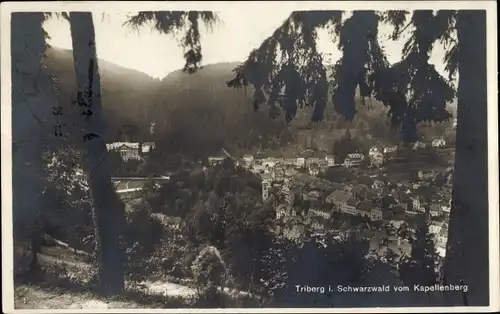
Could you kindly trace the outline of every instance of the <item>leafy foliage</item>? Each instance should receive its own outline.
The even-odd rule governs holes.
[[[56,150],[51,150],[44,153],[45,169],[46,195],[44,193],[42,219],[47,227],[45,231],[61,240],[68,242],[70,246],[90,252],[94,250],[94,234],[92,218],[92,202],[87,177],[83,172],[81,166],[81,154],[72,145],[66,144]]]
[[[193,262],[192,267],[192,272],[197,283],[202,287],[206,287],[221,286],[224,284],[225,280],[226,267],[222,257],[218,249],[212,246],[207,246],[201,250],[197,257]]]
[[[140,277],[145,275],[144,268],[148,270],[150,266],[144,267],[149,263],[149,258],[160,244],[164,234],[164,227],[159,220],[152,216],[151,208],[145,199],[136,199],[126,204],[125,210],[126,214],[127,224],[124,231],[124,241],[127,249],[126,249],[128,272],[134,279],[145,279]]]

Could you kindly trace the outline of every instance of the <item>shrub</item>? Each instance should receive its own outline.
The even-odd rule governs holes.
[[[210,289],[215,286],[222,286],[225,282],[226,267],[221,255],[218,249],[213,246],[205,246],[200,252],[194,261],[191,267],[192,272],[195,280],[202,288]]]
[[[160,221],[151,215],[151,208],[147,202],[143,199],[137,199],[126,204],[126,216],[127,222],[124,240],[125,240],[127,259],[127,264],[130,274],[134,274],[132,279],[144,279],[145,276],[152,273],[158,266],[153,263],[152,256],[160,243],[164,233],[164,226]]]
[[[148,255],[152,253],[161,240],[164,232],[164,226],[160,221],[151,214],[151,208],[145,199],[138,199],[128,203],[126,206],[126,214],[127,224],[125,232],[125,237],[128,247],[130,248],[134,245],[138,245],[140,253]]]
[[[183,253],[183,255],[180,261],[182,266],[182,271],[184,275],[185,276],[190,277],[194,277],[192,271],[192,266],[199,253],[201,249],[193,245],[188,245],[185,249]]]

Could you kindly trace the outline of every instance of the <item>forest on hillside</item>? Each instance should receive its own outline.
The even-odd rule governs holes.
[[[181,70],[173,72],[162,79],[156,79],[138,71],[124,68],[103,60],[99,63],[102,82],[103,112],[106,125],[105,136],[108,142],[119,141],[155,141],[158,148],[166,153],[180,153],[193,157],[205,157],[212,154],[219,154],[222,147],[237,152],[249,152],[268,149],[279,149],[293,144],[300,148],[314,148],[331,153],[337,141],[346,136],[346,129],[359,144],[361,150],[377,142],[388,144],[394,144],[400,141],[398,130],[391,127],[386,108],[377,100],[369,98],[364,101],[358,95],[356,99],[358,114],[353,121],[348,121],[328,106],[324,120],[320,122],[311,122],[312,109],[304,107],[290,124],[286,124],[282,116],[275,119],[269,119],[268,109],[262,108],[255,111],[252,102],[252,88],[240,90],[227,87],[225,83],[231,78],[236,63],[223,63],[207,65],[193,74],[186,73]],[[71,51],[57,48],[48,48],[46,55],[47,66],[59,79],[59,98],[62,105],[75,104],[76,86]],[[428,140],[443,136],[448,143],[454,143],[454,134],[450,120],[442,123],[421,123],[419,127],[421,138]]]

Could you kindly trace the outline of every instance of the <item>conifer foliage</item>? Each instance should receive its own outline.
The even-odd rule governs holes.
[[[447,80],[441,76],[429,62],[429,56],[435,41],[439,39],[446,40],[450,38],[443,29],[443,24],[452,18],[451,14],[441,12],[435,15],[432,11],[416,11],[407,22],[409,13],[404,11],[389,11],[384,13],[373,11],[355,11],[348,17],[344,11],[308,11],[304,12],[293,12],[278,29],[255,50],[251,52],[247,60],[235,69],[235,78],[227,83],[230,87],[239,87],[251,85],[255,88],[254,101],[256,109],[265,102],[269,107],[270,115],[274,118],[283,113],[286,121],[291,121],[299,108],[309,106],[314,107],[312,121],[322,121],[329,92],[334,109],[351,122],[356,114],[355,96],[358,89],[362,99],[373,97],[389,107],[389,114],[394,128],[401,130],[402,139],[409,141],[415,141],[417,137],[416,129],[418,122],[430,120],[439,121],[447,120],[450,116],[446,109],[446,103],[454,99],[454,91]],[[379,27],[382,22],[394,25],[393,38],[398,38],[403,30],[413,27],[412,35],[403,48],[403,61],[390,65],[379,41]],[[332,66],[331,77],[327,77],[328,68],[317,48],[317,30],[321,28],[328,28],[341,53],[341,58]],[[452,62],[457,58],[451,56],[447,58]]]

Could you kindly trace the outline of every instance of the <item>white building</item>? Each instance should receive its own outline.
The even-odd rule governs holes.
[[[372,147],[371,147],[368,154],[370,158],[373,155],[381,153],[383,153],[384,147],[383,149],[380,145],[376,145]]]
[[[430,207],[429,212],[432,218],[433,217],[437,217],[441,216],[442,212],[442,211],[440,206],[436,204],[432,204]]]
[[[421,180],[430,180],[434,178],[435,176],[435,172],[431,170],[419,170],[418,173],[418,178]]]
[[[291,206],[289,205],[284,204],[280,204],[276,209],[276,219],[280,219],[284,217],[293,215],[294,216],[295,214]]]
[[[381,166],[384,162],[384,154],[378,151],[373,153],[370,156],[370,160],[372,165],[377,167]]]
[[[340,206],[340,212],[352,215],[358,215],[358,209],[357,211],[356,207],[349,205],[345,203]]]
[[[382,211],[379,209],[374,207],[369,209],[365,209],[357,208],[357,207],[346,204],[342,204],[340,208],[340,212],[351,215],[358,216],[368,217],[369,219],[373,221],[377,221],[382,220],[383,216]]]
[[[397,156],[398,150],[398,146],[389,146],[391,147],[386,147],[383,149],[384,157],[387,159],[395,158]]]
[[[411,197],[412,202],[413,210],[419,212],[424,212],[425,210],[423,202],[419,196],[413,196],[415,197]]]
[[[437,148],[446,146],[446,141],[443,139],[434,139],[432,142],[432,147],[433,147]]]
[[[396,230],[397,230],[404,224],[404,220],[391,220],[388,222],[389,226],[390,226]]]
[[[144,142],[142,145],[142,153],[148,153],[152,152],[155,148],[155,143],[153,142]]]
[[[296,162],[296,166],[299,167],[304,167],[305,165],[305,158],[303,157],[297,157]]]
[[[320,172],[320,168],[318,164],[310,164],[308,168],[309,174],[313,176],[317,176]]]
[[[218,156],[216,157],[209,157],[208,160],[210,165],[213,166],[217,164],[221,164],[225,158],[225,157]]]
[[[364,217],[368,217],[369,219],[373,221],[377,221],[382,220],[382,212],[373,202],[369,201],[362,201],[357,204],[356,209],[356,214]]]
[[[416,142],[415,142],[413,146],[413,150],[415,150],[422,149],[426,147],[426,144],[424,142],[418,141]]]
[[[444,222],[432,222],[429,226],[429,231],[433,236],[436,249],[445,249],[448,238],[448,224]]]
[[[379,221],[383,219],[383,215],[382,211],[378,208],[374,208],[368,213],[368,217],[373,221]]]
[[[244,155],[242,159],[243,159],[244,163],[248,166],[252,164],[254,160],[254,157],[251,155]]]
[[[451,209],[451,206],[445,205],[441,205],[441,211],[444,213],[449,214]]]
[[[262,165],[267,168],[273,168],[275,167],[277,163],[275,159],[269,158],[267,158],[262,160]]]
[[[440,222],[432,221],[429,225],[429,232],[435,236],[439,234],[444,223],[445,222]]]
[[[385,154],[396,153],[397,151],[397,146],[391,146],[389,147],[385,147],[383,151]]]
[[[438,235],[437,236],[436,246],[439,247],[446,247],[446,245],[448,238],[448,226],[445,222],[441,228],[441,229]]]
[[[325,160],[328,167],[332,167],[335,166],[335,157],[333,155],[329,155],[325,157]]]
[[[311,158],[307,158],[305,161],[306,165],[309,166],[313,164],[319,165],[320,163],[320,159],[318,158],[313,157]]]
[[[138,160],[142,159],[142,154],[146,154],[151,152],[154,148],[154,143],[150,142],[146,142],[142,144],[142,151],[140,143],[122,142],[113,142],[115,143],[106,144],[107,150],[111,152],[112,151],[118,152],[121,156],[124,161],[133,160]]]
[[[353,154],[348,154],[344,161],[344,165],[347,167],[355,167],[360,165],[364,158],[364,155],[360,153],[351,153]]]
[[[331,218],[330,217],[330,213],[327,212],[323,210],[311,209],[310,208],[309,212],[317,216],[319,216],[325,219]]]

